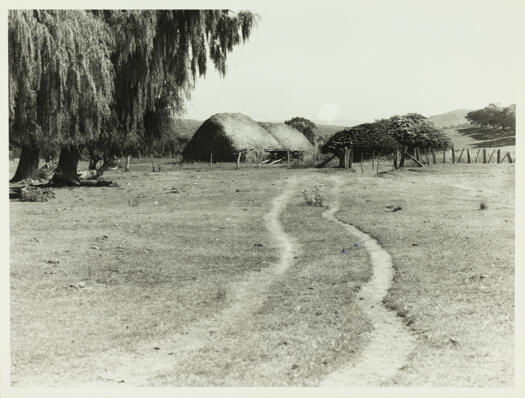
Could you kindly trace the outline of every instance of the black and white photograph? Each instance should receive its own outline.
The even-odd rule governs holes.
[[[373,392],[410,394],[422,388],[433,394],[456,396],[524,396],[519,313],[522,309],[517,237],[519,192],[520,135],[524,92],[524,1],[331,0],[327,1],[150,2],[8,3],[2,13],[4,160],[4,216],[2,296],[2,391],[7,396],[68,389],[70,397],[91,390],[90,396],[145,395],[143,387],[198,393],[202,388],[251,387],[245,394],[264,392],[266,387],[287,387],[289,397],[298,386],[317,396],[363,396]]]

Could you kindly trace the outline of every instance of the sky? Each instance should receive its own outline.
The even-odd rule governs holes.
[[[477,109],[492,103],[506,105],[517,102],[519,73],[523,70],[523,34],[521,30],[524,2],[507,0],[489,1],[480,0],[432,1],[421,0],[321,2],[283,2],[247,7],[261,18],[248,42],[235,48],[228,56],[226,77],[221,77],[211,67],[205,77],[197,82],[184,117],[202,120],[217,112],[242,112],[257,120],[283,121],[297,115],[328,124],[364,122],[397,114],[416,112],[428,116],[458,109]]]

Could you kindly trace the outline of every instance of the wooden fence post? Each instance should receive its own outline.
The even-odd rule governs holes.
[[[353,164],[353,160],[354,152],[352,148],[350,148],[349,153],[349,168],[352,169]]]
[[[452,163],[455,163],[455,149],[453,148],[451,149],[452,155]]]
[[[407,150],[407,146],[402,146],[401,159],[400,157],[399,168],[404,167],[404,164]]]
[[[237,155],[236,168],[237,169],[239,169],[240,165],[241,151],[239,150]]]
[[[460,163],[460,160],[465,149],[464,147],[461,152],[459,157],[458,158],[457,162]]]
[[[496,150],[494,149],[489,157],[488,161],[486,162],[489,163],[490,163],[493,155],[494,155],[494,154]]]
[[[393,167],[395,171],[398,167],[398,163],[397,161],[398,153],[396,148],[393,153]]]
[[[446,163],[446,149],[443,149],[443,160],[442,162],[443,164]]]
[[[127,157],[124,171],[127,172],[131,171],[130,170],[130,163],[131,155],[128,155]]]
[[[291,150],[287,149],[287,167],[290,167],[290,151]]]
[[[348,147],[344,147],[344,168],[347,169],[348,169],[349,157],[349,149]]]
[[[467,154],[467,163],[469,163],[470,165],[471,159],[469,150],[468,148],[466,152]]]
[[[511,152],[507,152],[501,160],[501,162],[505,162],[504,161],[507,157],[509,161],[509,163],[513,163],[510,153]]]
[[[497,163],[499,164],[501,161],[500,153],[500,149],[498,147],[497,152]]]
[[[483,160],[483,164],[485,164],[487,159],[486,158],[486,150],[484,147],[482,153]]]

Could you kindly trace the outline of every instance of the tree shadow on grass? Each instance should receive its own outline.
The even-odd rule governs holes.
[[[504,129],[476,128],[467,128],[463,129],[458,129],[458,132],[463,135],[468,136],[474,139],[479,142],[472,145],[473,148],[484,148],[491,147],[510,146],[515,145],[515,131],[508,129],[502,130]]]

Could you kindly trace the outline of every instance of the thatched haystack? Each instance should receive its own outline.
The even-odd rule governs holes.
[[[209,161],[211,152],[213,155],[213,159],[217,161],[234,161],[236,158],[235,153],[240,150],[251,148],[262,153],[266,148],[280,146],[270,133],[249,117],[240,113],[220,113],[212,116],[201,125],[183,151],[183,156],[185,160],[200,160]]]
[[[290,149],[294,149],[298,150],[300,149],[308,151],[312,151],[313,147],[306,137],[298,130],[290,126],[283,123],[260,123],[275,139],[279,145],[279,146],[275,148]]]

